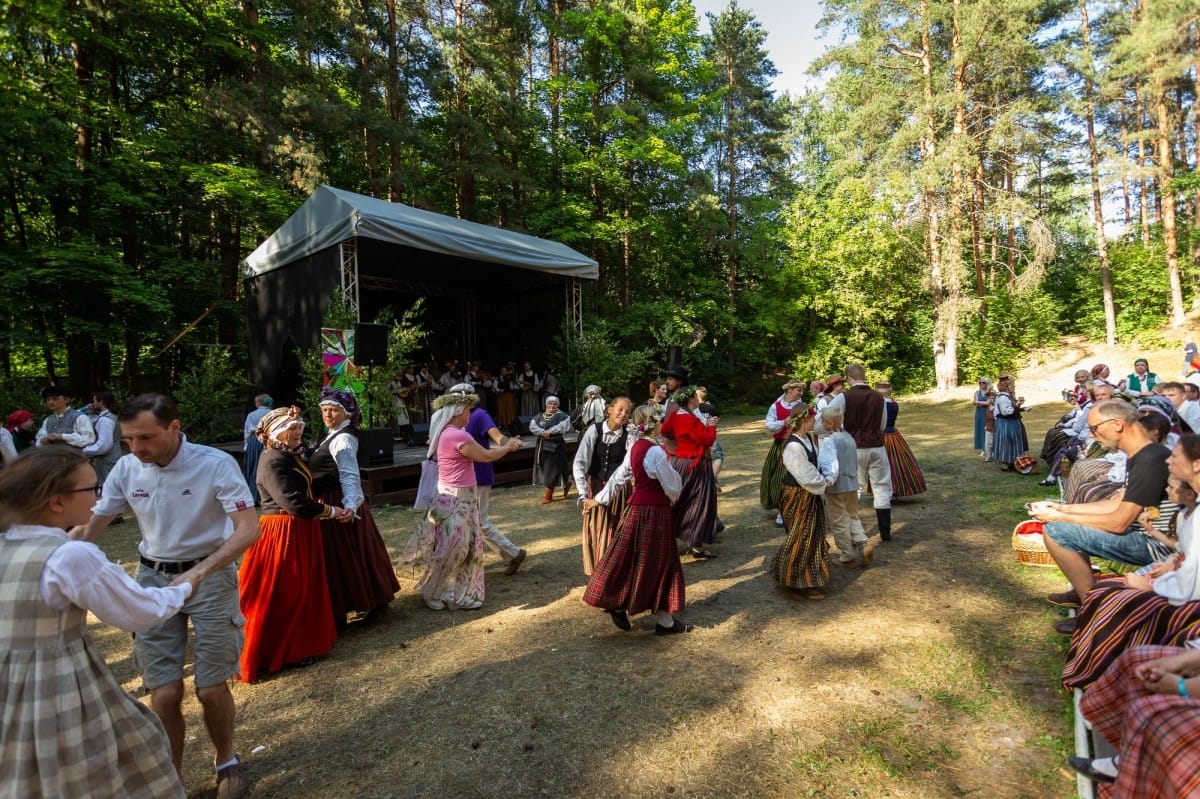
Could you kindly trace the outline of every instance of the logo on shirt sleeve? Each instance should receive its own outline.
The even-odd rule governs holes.
[[[247,509],[248,505],[245,501],[236,501],[235,506],[238,511],[242,511]]]
[[[189,489],[185,488],[182,493],[181,495],[184,496],[191,496],[192,494],[193,493]]]

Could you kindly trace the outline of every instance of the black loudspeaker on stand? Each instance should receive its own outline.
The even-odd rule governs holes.
[[[357,323],[355,327],[354,360],[355,364],[361,367],[383,366],[387,365],[388,326],[381,324]]]

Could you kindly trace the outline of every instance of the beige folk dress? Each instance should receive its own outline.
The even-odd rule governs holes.
[[[126,693],[114,679],[87,632],[87,612],[74,604],[60,614],[40,599],[39,582],[46,560],[64,541],[50,535],[10,541],[0,534],[0,775],[0,799],[36,799],[40,797],[124,797],[152,799],[187,796],[173,768],[166,732],[153,712]]]

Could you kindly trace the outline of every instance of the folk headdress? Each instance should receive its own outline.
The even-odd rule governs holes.
[[[302,418],[300,409],[295,406],[277,408],[263,417],[256,428],[255,434],[265,447],[287,451],[295,451],[288,448],[279,438],[282,433],[295,426],[299,426],[303,430],[305,424]]]
[[[321,389],[319,404],[323,406],[330,405],[340,407],[347,415],[353,425],[358,426],[361,421],[361,414],[355,395],[347,390],[326,386]]]

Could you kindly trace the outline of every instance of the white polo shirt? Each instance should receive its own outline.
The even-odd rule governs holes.
[[[182,442],[176,455],[166,467],[142,462],[130,453],[119,459],[104,484],[102,495],[92,512],[99,516],[116,516],[130,509],[136,515],[143,537],[138,549],[142,556],[157,561],[179,562],[201,559],[213,553],[234,531],[229,514],[254,507],[254,502],[244,477],[233,456],[214,448],[190,443],[181,433]]]

